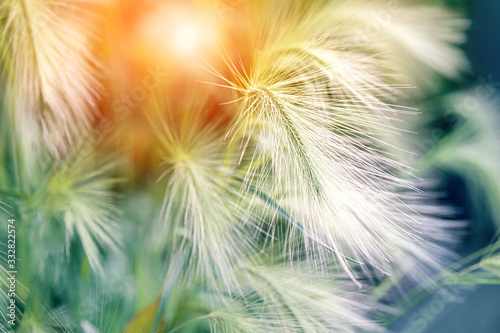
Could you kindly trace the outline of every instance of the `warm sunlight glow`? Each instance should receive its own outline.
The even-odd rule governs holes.
[[[195,51],[199,40],[200,32],[195,26],[191,25],[181,25],[176,29],[174,37],[174,41],[175,45],[180,52],[186,53]]]
[[[218,26],[210,12],[191,7],[178,3],[170,3],[151,11],[136,25],[134,35],[134,42],[137,43],[134,47],[135,52],[139,52],[142,57],[162,63],[172,61],[190,61],[196,56],[206,57],[214,48],[218,34]]]

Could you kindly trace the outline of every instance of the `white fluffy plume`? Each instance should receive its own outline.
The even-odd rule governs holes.
[[[411,109],[390,104],[395,100],[395,85],[376,49],[352,40],[340,32],[341,24],[335,20],[335,15],[325,15],[325,7],[300,3],[287,4],[277,1],[265,8],[269,14],[259,18],[260,29],[254,44],[261,51],[254,53],[251,69],[245,68],[226,54],[222,55],[233,74],[228,78],[212,67],[207,66],[227,87],[241,94],[234,104],[239,107],[233,127],[229,133],[233,140],[240,140],[244,149],[251,150],[252,157],[245,178],[247,185],[270,197],[276,207],[281,207],[295,223],[289,234],[288,251],[293,255],[302,248],[301,242],[297,243],[295,234],[301,234],[305,247],[305,252],[309,257],[322,259],[334,252],[344,269],[354,277],[350,258],[368,265],[385,274],[391,274],[396,266],[410,257],[421,263],[437,265],[440,254],[433,253],[438,247],[427,245],[427,238],[447,239],[445,224],[435,218],[429,225],[406,201],[400,191],[417,190],[406,178],[411,178],[412,169],[390,156],[398,129],[395,124],[401,114],[416,112]],[[426,234],[426,226],[434,224],[432,237]]]
[[[89,130],[94,113],[95,103],[99,88],[99,84],[96,76],[98,64],[92,53],[95,42],[92,30],[97,17],[92,10],[93,1],[81,0],[5,0],[0,3],[0,29],[2,33],[0,40],[4,71],[8,74],[7,95],[10,109],[15,113],[18,123],[30,117],[39,120],[45,140],[54,153],[65,150],[76,136]]]
[[[382,329],[374,321],[370,320],[367,314],[370,309],[362,301],[365,296],[360,292],[347,291],[342,284],[342,279],[338,276],[330,275],[319,278],[314,278],[304,273],[308,268],[298,262],[293,271],[286,268],[286,264],[259,268],[245,265],[246,275],[240,279],[242,294],[227,298],[225,305],[209,315],[213,332],[281,332],[285,333],[300,332],[378,332]]]
[[[183,258],[193,272],[190,278],[198,278],[212,285],[221,281],[230,289],[237,285],[233,272],[243,260],[254,252],[252,236],[247,233],[252,229],[252,223],[245,217],[242,208],[236,204],[238,200],[237,191],[239,184],[235,178],[235,161],[234,154],[227,150],[223,140],[224,132],[218,123],[211,123],[205,108],[205,98],[187,98],[188,102],[176,109],[172,109],[162,102],[161,98],[153,99],[150,108],[154,116],[151,121],[161,146],[161,156],[165,170],[160,179],[166,178],[166,187],[160,222],[156,234],[157,244],[171,252],[171,258]]]

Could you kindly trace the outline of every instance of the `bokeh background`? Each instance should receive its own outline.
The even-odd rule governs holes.
[[[500,285],[484,285],[482,286],[456,286],[439,290],[431,297],[414,308],[393,325],[394,332],[409,332],[442,333],[446,332],[463,333],[491,333],[500,332]],[[464,48],[472,64],[473,72],[462,85],[472,87],[478,84],[487,84],[500,93],[500,0],[470,0],[465,3],[457,1],[449,0],[447,4],[452,7],[459,8],[468,15],[471,21],[471,27],[468,33],[468,40]],[[494,236],[496,228],[493,218],[490,214],[479,213],[488,211],[487,204],[483,202],[483,208],[472,203],[476,201],[476,196],[481,194],[471,190],[461,177],[452,173],[447,173],[447,195],[454,205],[460,208],[462,218],[470,222],[467,233],[463,238],[459,247],[460,255],[465,256],[489,244]],[[493,103],[496,107],[496,112],[500,115],[500,99],[494,98]]]
[[[128,323],[133,325],[151,324],[162,315],[164,279],[169,268],[165,253],[151,249],[150,235],[158,233],[154,226],[165,191],[164,182],[157,182],[164,170],[159,166],[162,161],[158,153],[162,145],[151,129],[152,116],[143,111],[150,108],[148,95],[159,92],[177,107],[193,96],[191,84],[199,84],[207,96],[201,99],[213,113],[207,115],[207,123],[215,113],[222,118],[221,123],[230,123],[221,104],[233,98],[227,89],[218,89],[199,81],[214,81],[213,74],[192,64],[196,55],[192,43],[207,61],[222,62],[215,49],[212,35],[222,36],[224,44],[237,46],[239,55],[245,63],[252,57],[253,49],[239,34],[245,28],[234,11],[216,24],[203,14],[212,10],[203,7],[207,0],[177,1],[149,0],[103,0],[103,20],[97,19],[97,31],[106,31],[92,42],[93,51],[104,61],[102,73],[103,95],[98,101],[96,127],[106,139],[106,145],[96,147],[96,160],[87,161],[92,168],[102,156],[113,158],[119,156],[110,173],[126,181],[111,183],[121,215],[118,219],[125,246],[121,258],[103,250],[104,277],[94,274],[78,239],[64,245],[64,223],[52,223],[58,227],[41,237],[41,233],[27,224],[26,259],[22,264],[32,268],[25,278],[41,288],[23,292],[29,304],[45,304],[55,312],[63,305],[74,311],[75,318],[87,318],[89,305],[97,300],[99,315],[120,327]],[[435,181],[444,208],[453,207],[449,222],[458,226],[456,250],[459,257],[465,258],[492,243],[500,229],[500,156],[499,139],[500,117],[500,0],[408,0],[403,3],[426,4],[451,7],[470,19],[471,25],[467,32],[467,42],[462,46],[471,61],[471,68],[458,81],[438,76],[426,87],[418,87],[402,105],[421,109],[422,115],[408,119],[409,129],[419,134],[405,137],[402,144],[423,155],[425,176]],[[479,283],[448,285],[419,300],[414,307],[401,306],[402,314],[389,313],[389,319],[385,321],[384,312],[374,314],[394,332],[429,333],[500,333],[500,285],[496,284]],[[457,146],[449,145],[442,139],[479,120],[486,120],[489,132],[483,138],[480,131],[469,133],[471,137],[479,137],[478,151],[453,151],[471,138],[458,136]],[[184,308],[183,297],[197,299],[198,287],[191,290],[178,289],[173,302],[179,311],[165,311],[182,324],[204,311],[195,302]],[[64,193],[66,187],[49,182],[41,192],[33,191],[39,198],[22,219],[28,221],[49,205],[44,201],[54,188]],[[27,319],[38,325],[46,309],[26,307]],[[439,29],[439,23],[423,19],[422,30]],[[394,306],[398,293],[388,295],[384,305]],[[412,160],[404,163],[420,171],[419,161]],[[196,40],[191,29],[204,31],[203,38]],[[55,193],[51,202],[57,208],[60,200]],[[476,159],[476,168],[469,168],[466,162]],[[225,4],[238,4],[241,0],[223,0]],[[90,314],[91,320],[83,325],[100,323]],[[196,323],[188,332],[201,332]],[[123,314],[114,323],[114,312]],[[401,55],[403,65],[412,61]],[[39,261],[46,268],[37,273]],[[482,112],[477,118],[470,115],[477,110]],[[431,168],[425,171],[427,155]],[[7,180],[12,167],[4,171]],[[83,331],[94,333],[92,326]],[[164,31],[176,31],[172,37]],[[66,214],[58,220],[67,222]],[[43,19],[40,28],[45,28]]]

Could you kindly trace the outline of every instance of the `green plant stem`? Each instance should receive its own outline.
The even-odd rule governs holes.
[[[401,315],[397,315],[391,320],[386,323],[386,327],[390,327],[406,313],[426,299],[437,290],[447,284],[446,279],[454,274],[457,269],[464,266],[482,256],[490,248],[488,247],[480,249],[465,257],[453,264],[444,272],[438,273],[427,279],[425,283],[416,287],[410,291],[409,296],[405,299],[414,299],[411,303],[407,305]],[[396,308],[403,307],[404,300],[402,300],[393,306]]]
[[[169,298],[170,292],[170,288],[166,288],[162,293],[159,305],[158,310],[155,317],[152,328],[151,329],[151,333],[157,332],[157,329],[160,323],[161,319],[161,318],[166,307],[166,304]]]
[[[173,276],[170,277],[166,286],[161,296],[159,306],[150,333],[154,333],[157,329],[160,324],[161,320],[171,293],[178,279],[184,270],[185,269],[177,269],[173,272]],[[187,265],[187,256],[183,262],[183,267]]]

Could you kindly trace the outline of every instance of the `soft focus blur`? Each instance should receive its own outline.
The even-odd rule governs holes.
[[[121,331],[129,333],[161,331],[184,332],[267,332],[357,332],[361,330],[418,333],[499,333],[500,325],[500,0],[106,0],[101,2],[56,0],[38,1],[0,0],[1,93],[0,126],[0,227],[10,213],[19,220],[19,279],[27,286],[18,292],[19,313],[26,313],[20,332],[61,332],[104,333]],[[30,13],[40,14],[45,20],[35,21]],[[60,323],[67,313],[71,323]],[[490,243],[498,246],[488,253]]]
[[[487,333],[500,332],[500,285],[485,285],[481,286],[469,285],[459,285],[439,290],[429,299],[423,302],[404,316],[392,326],[393,332],[434,333],[452,332],[457,333]],[[473,71],[462,85],[474,89],[478,85],[483,87],[470,100],[470,104],[477,107],[484,99],[491,100],[495,114],[500,115],[500,98],[495,95],[500,93],[500,39],[498,33],[500,29],[500,2],[496,0],[470,0],[463,4],[458,1],[448,0],[448,5],[464,10],[470,18],[472,23],[468,36],[468,40],[464,48],[472,63]],[[470,189],[460,176],[452,173],[447,173],[447,193],[454,204],[461,209],[461,218],[470,221],[470,225],[459,247],[460,255],[465,256],[489,244],[494,236],[497,229],[494,219],[489,212],[488,204],[484,201],[479,205],[474,204],[478,196],[484,200],[484,193],[488,189]],[[496,146],[498,149],[496,153],[500,153],[500,147]]]
[[[138,184],[147,181],[154,181],[158,175],[152,172],[159,163],[153,134],[149,129],[148,121],[141,111],[146,102],[146,96],[160,87],[169,93],[170,102],[175,104],[182,100],[186,82],[195,81],[202,85],[206,81],[214,82],[213,73],[209,73],[207,63],[221,62],[221,54],[232,51],[224,50],[221,45],[234,45],[242,59],[246,58],[245,49],[250,47],[243,37],[232,33],[238,30],[241,14],[237,1],[224,1],[214,10],[210,1],[199,0],[163,2],[159,0],[143,2],[128,0],[107,2],[109,16],[107,18],[109,34],[103,44],[112,82],[109,87],[110,91],[103,105],[103,115],[115,120],[116,132],[124,133],[118,147],[129,160],[122,171]],[[499,286],[456,286],[440,290],[406,314],[391,327],[394,332],[456,332],[492,333],[500,331]],[[475,89],[478,85],[487,87],[485,98],[496,106],[496,112],[500,114],[500,103],[491,88],[500,89],[500,40],[498,36],[500,17],[500,2],[495,0],[471,0],[467,2],[448,0],[445,5],[464,13],[471,19],[472,24],[464,48],[472,63],[472,69],[461,81],[453,83],[444,82],[431,101],[421,101],[430,105],[428,111],[436,110],[437,118],[446,113],[441,108],[451,107],[438,101],[453,91]],[[458,218],[471,222],[462,236],[458,249],[461,256],[465,256],[487,245],[492,239],[496,229],[494,218],[488,212],[488,203],[477,204],[476,196],[482,197],[487,189],[470,188],[461,175],[448,170],[439,171],[441,179],[446,179],[443,189],[449,201],[459,208]],[[228,98],[228,91],[213,89],[208,101],[214,107]],[[453,121],[443,116],[426,129],[430,132],[436,128],[447,129]]]

